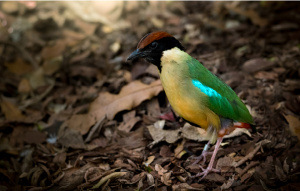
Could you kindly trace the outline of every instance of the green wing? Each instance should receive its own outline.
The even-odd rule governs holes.
[[[253,119],[245,105],[231,88],[217,77],[208,70],[197,60],[191,57],[186,61],[189,67],[189,71],[192,79],[193,85],[197,87],[199,92],[200,91],[208,96],[208,100],[207,107],[208,107],[217,114],[223,117],[235,120],[236,121],[248,123],[253,124]]]

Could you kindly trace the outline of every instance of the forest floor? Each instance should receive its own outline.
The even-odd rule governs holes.
[[[0,153],[0,190],[86,190],[90,189],[107,190],[295,190],[300,190],[300,24],[300,2],[131,2],[32,2],[28,2],[0,2],[0,8]],[[135,48],[140,39],[147,33],[161,30],[168,32],[181,41],[187,52],[229,85],[245,103],[254,118],[256,124],[254,130],[243,130],[239,129],[225,139],[218,153],[215,165],[220,173],[211,173],[202,180],[190,177],[201,171],[199,165],[192,165],[194,156],[199,156],[206,142],[204,130],[190,125],[177,116],[172,120],[162,120],[162,115],[170,114],[171,108],[161,85],[157,68],[141,59],[129,64],[126,59]],[[208,159],[203,166],[208,165]]]

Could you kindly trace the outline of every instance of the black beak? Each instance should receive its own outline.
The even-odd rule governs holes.
[[[130,54],[126,61],[133,60],[139,57],[142,57],[143,56],[142,52],[138,49],[135,50],[135,51]]]

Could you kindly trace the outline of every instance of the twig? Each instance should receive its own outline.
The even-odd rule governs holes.
[[[43,99],[46,95],[48,95],[53,88],[55,84],[53,83],[55,82],[50,81],[50,86],[40,95],[38,95],[34,97],[31,99],[27,100],[22,104],[20,108],[26,108],[31,105],[36,103]]]
[[[103,117],[97,121],[97,122],[91,129],[86,139],[85,138],[85,142],[87,142],[91,141],[91,140],[93,137],[94,133],[98,130],[100,132],[102,128],[105,121],[106,116]]]
[[[261,147],[263,145],[271,141],[268,140],[263,140],[258,143],[257,144],[256,148],[247,155],[242,159],[235,164],[234,167],[238,167],[239,166],[248,160],[248,159],[251,160],[255,155]]]
[[[248,170],[257,165],[261,163],[258,161],[251,161],[249,165],[244,168],[244,169],[240,171],[239,175],[240,177],[245,174]]]

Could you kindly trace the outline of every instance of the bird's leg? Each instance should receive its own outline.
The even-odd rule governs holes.
[[[196,157],[193,158],[197,159],[191,164],[193,165],[198,163],[202,160],[203,160],[202,163],[203,166],[206,160],[206,156],[210,154],[212,154],[212,152],[207,152],[210,147],[210,140],[204,147],[200,156]]]
[[[203,172],[199,173],[193,177],[201,177],[201,179],[199,180],[201,180],[211,172],[219,172],[219,170],[213,168],[214,161],[218,150],[223,139],[223,137],[219,137],[217,140],[217,142],[215,146],[215,149],[214,149],[212,157],[208,166],[206,169],[204,169],[201,167],[199,168],[201,168]]]

